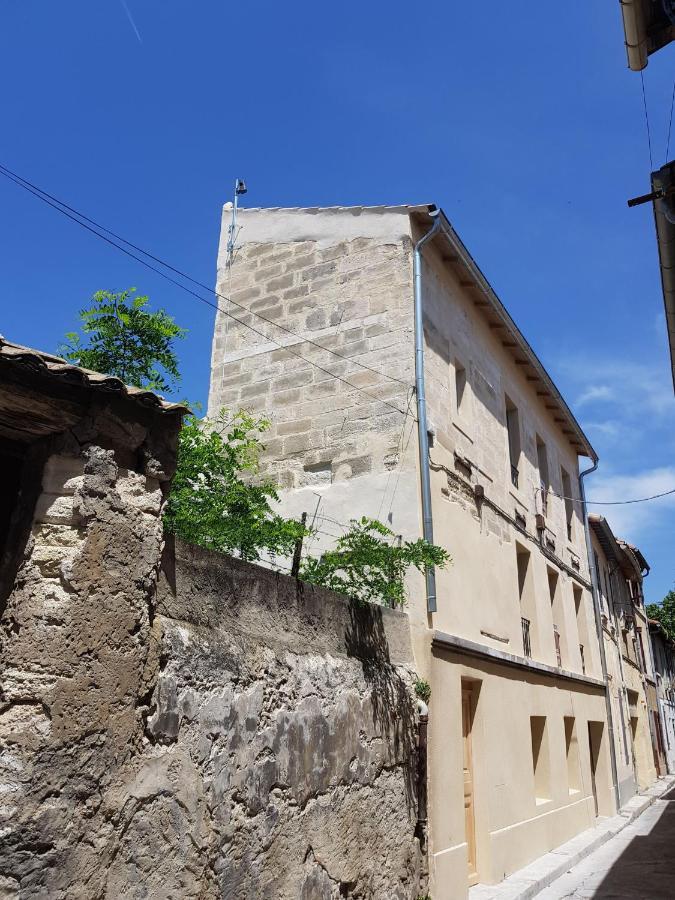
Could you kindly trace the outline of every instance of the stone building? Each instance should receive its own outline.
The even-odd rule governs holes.
[[[589,518],[607,665],[608,685],[612,703],[613,732],[616,755],[620,800],[622,805],[639,790],[649,787],[664,770],[663,761],[659,762],[660,728],[659,714],[655,698],[656,686],[642,585],[643,573],[649,569],[639,551],[615,537],[608,522],[600,515],[591,514]]]
[[[307,512],[317,531],[308,551],[319,554],[354,517],[378,517],[405,539],[420,537],[424,527],[419,478],[429,473],[434,540],[450,551],[454,562],[426,584],[420,576],[410,578],[408,603],[417,671],[432,684],[429,745],[429,857],[432,897],[458,899],[476,882],[494,883],[616,810],[602,658],[586,548],[578,469],[580,457],[597,457],[552,380],[443,214],[431,206],[403,207],[240,210],[239,247],[231,264],[227,253],[226,210],[218,266],[218,292],[224,296],[214,333],[209,410],[243,407],[267,415],[272,423],[262,467],[282,485],[281,509],[290,516]],[[418,451],[413,264],[416,244],[430,229],[437,222],[422,254],[420,289],[429,445],[428,460]]]
[[[675,645],[658,620],[649,619],[649,627],[656,682],[658,700],[662,731],[663,746],[668,774],[675,774]]]

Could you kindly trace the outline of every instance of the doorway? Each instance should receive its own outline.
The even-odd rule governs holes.
[[[474,775],[472,747],[472,736],[474,705],[473,688],[467,683],[462,681],[462,730],[463,752],[463,782],[465,827],[468,861],[468,885],[475,885],[478,881],[476,858]]]

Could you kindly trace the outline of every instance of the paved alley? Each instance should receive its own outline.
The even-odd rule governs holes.
[[[658,800],[634,822],[538,895],[539,900],[575,900],[585,898],[655,900],[675,898],[675,789],[671,789],[663,798]]]

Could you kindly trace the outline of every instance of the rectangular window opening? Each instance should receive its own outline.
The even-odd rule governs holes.
[[[562,619],[562,611],[560,607],[558,595],[558,574],[551,569],[547,569],[550,599],[553,622],[553,633],[556,658],[558,667],[562,667],[561,628],[563,624]]]
[[[511,480],[514,487],[518,488],[519,478],[519,471],[521,452],[521,446],[519,416],[518,410],[514,403],[506,395],[505,399],[506,419],[509,453],[511,472]]]
[[[573,585],[573,594],[578,636],[581,668],[582,674],[586,674],[587,665],[586,664],[586,653],[585,649],[588,639],[588,633],[585,608],[583,602],[583,592],[581,587],[577,585]]]
[[[541,501],[542,512],[545,517],[547,515],[548,495],[550,484],[549,476],[548,459],[546,445],[539,435],[536,435],[536,442],[537,458],[539,474],[539,486]]]
[[[521,614],[521,626],[524,657],[532,658],[532,639],[531,628],[534,606],[530,580],[528,576],[530,564],[530,552],[516,544],[516,553],[519,599]]]
[[[465,405],[467,382],[467,373],[465,368],[459,363],[455,363],[455,384],[456,406],[458,414],[462,412]]]
[[[550,800],[550,761],[548,743],[548,739],[545,716],[531,716],[530,720],[535,799],[536,804],[544,803]]]
[[[580,763],[579,750],[576,729],[575,718],[566,716],[564,720],[568,785],[568,790],[569,794],[574,794],[579,792],[581,788],[580,771]]]
[[[573,539],[573,510],[572,487],[570,475],[564,468],[561,468],[561,477],[562,493],[565,511],[567,539],[571,542]]]

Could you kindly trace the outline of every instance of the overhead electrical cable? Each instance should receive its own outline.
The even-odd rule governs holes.
[[[230,297],[224,295],[148,251],[102,225],[38,186],[19,175],[0,163],[0,173],[11,179],[41,199],[46,198],[64,209],[93,226],[101,232],[122,243],[200,288],[217,296],[243,311],[296,338],[301,342],[307,343],[344,361],[351,362],[388,380],[408,386],[408,382],[333,350],[306,336],[301,335],[289,328],[235,301]],[[223,311],[221,307],[216,307]]]
[[[647,105],[643,72],[640,70],[643,103],[645,115],[648,142],[650,165],[650,170],[653,170],[653,164],[652,149],[650,129],[649,119]]]
[[[77,213],[73,214],[58,205],[59,201],[53,201],[45,196],[41,196],[40,189],[24,184],[10,173],[4,166],[0,165],[1,174],[77,224],[128,256],[201,302],[222,313],[231,319],[272,343],[280,349],[285,350],[338,381],[405,416],[407,411],[384,399],[379,397],[365,389],[353,384],[344,377],[332,372],[288,346],[283,344],[224,309],[217,303],[210,301],[139,256],[105,234],[78,218]],[[366,368],[370,368],[353,360],[349,360]],[[210,292],[210,288],[204,288]],[[378,374],[382,374],[374,370]]]
[[[666,148],[665,163],[668,163],[669,148],[671,135],[671,131],[673,118],[673,108],[675,105],[675,78],[673,84],[673,88],[671,100],[671,104]]]

